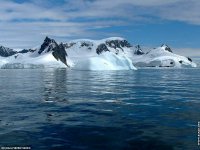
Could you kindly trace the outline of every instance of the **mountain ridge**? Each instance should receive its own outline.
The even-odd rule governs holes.
[[[58,43],[53,39],[46,37],[40,47],[33,49],[24,49],[18,52],[8,48],[0,47],[0,56],[5,58],[0,65],[3,64],[21,63],[24,64],[30,63],[51,66],[52,62],[54,67],[59,66],[76,69],[76,68],[81,69],[85,67],[89,70],[93,70],[101,68],[103,70],[128,70],[137,67],[196,67],[195,63],[189,58],[175,54],[173,52],[171,48],[167,44],[163,44],[159,47],[154,49],[150,49],[147,53],[143,52],[143,51],[140,45],[135,46],[129,43],[126,39],[119,37],[112,37],[100,40],[96,40],[84,39],[74,40],[64,43]],[[83,66],[84,63],[87,67]],[[95,68],[91,66],[97,67]]]

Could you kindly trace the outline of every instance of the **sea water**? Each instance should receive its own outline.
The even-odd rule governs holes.
[[[0,147],[27,147],[37,150],[68,150],[85,149],[96,150],[108,149],[119,150],[123,149],[132,150],[183,150],[194,150],[200,148],[198,145],[198,121],[200,121],[200,69],[139,69],[136,71],[77,71],[62,69],[19,69],[17,70],[11,69],[9,70],[0,70]]]

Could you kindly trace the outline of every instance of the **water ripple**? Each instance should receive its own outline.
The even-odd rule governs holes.
[[[200,115],[200,69],[143,69],[135,71],[107,71],[103,72],[95,71],[70,71],[63,69],[37,70],[1,70],[0,75],[0,99],[1,103],[0,108],[0,146],[10,145],[31,145],[37,149],[121,149],[136,149],[143,144],[145,148],[151,145],[156,149],[197,149],[196,144],[196,125]]]

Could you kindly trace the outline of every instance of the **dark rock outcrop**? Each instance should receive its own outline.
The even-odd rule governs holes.
[[[82,42],[81,44],[81,48],[82,47],[86,46],[85,47],[93,46],[93,44],[85,42]]]
[[[192,61],[192,59],[188,57],[187,58],[191,63]]]
[[[135,47],[136,49],[134,53],[136,55],[141,55],[145,54],[142,50],[140,46],[141,45],[136,45]]]
[[[53,51],[52,54],[56,59],[57,60],[58,60],[62,61],[65,65],[69,67],[68,63],[67,65],[67,59],[66,61],[67,54],[65,50],[65,46],[62,42],[61,44],[55,46],[52,50]]]
[[[67,49],[75,45],[77,43],[71,42],[73,43],[68,43],[64,44],[65,48]]]
[[[17,53],[22,53],[22,54],[30,52],[28,51],[30,50],[24,49],[20,51]]]
[[[2,46],[0,46],[0,56],[4,57],[8,57],[16,54],[18,52],[16,51],[15,51],[12,49]]]
[[[93,43],[89,42],[82,42],[80,46],[81,47],[87,47],[88,50],[91,50],[93,45]]]
[[[98,55],[102,53],[103,52],[109,51],[109,50],[106,45],[107,44],[101,44],[97,47],[96,52]]]
[[[121,48],[125,47],[129,47],[128,48],[132,47],[130,43],[128,41],[124,40],[107,40],[106,42],[106,46],[107,44],[108,46],[116,49],[117,48],[123,49]]]
[[[56,47],[58,45],[54,39],[49,39],[51,38],[46,37],[38,52],[40,55],[43,51],[44,52],[45,49],[47,49],[46,52],[52,51],[54,47]]]
[[[37,50],[28,49],[24,49],[16,53],[22,53],[22,54],[30,52],[35,52]]]
[[[165,50],[170,52],[173,53],[171,49],[168,45],[164,44],[162,44],[161,47],[165,47]]]

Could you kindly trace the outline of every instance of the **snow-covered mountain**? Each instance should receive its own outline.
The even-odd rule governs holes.
[[[22,50],[17,52],[11,49],[5,48],[0,49],[0,67],[3,68],[49,68],[60,67],[69,68],[77,70],[125,70],[136,69],[135,66],[140,67],[196,67],[196,63],[193,63],[191,59],[186,57],[173,54],[171,49],[167,45],[163,45],[155,49],[151,50],[147,53],[144,53],[139,45],[133,47],[128,41],[124,39],[119,37],[115,37],[99,40],[92,40],[86,39],[76,40],[70,41],[66,43],[58,43],[54,40],[46,37],[43,43],[38,47],[34,49]]]
[[[133,64],[138,67],[174,67],[178,68],[185,67],[196,67],[197,65],[193,62],[191,58],[178,55],[173,53],[170,47],[164,44],[162,46],[151,50],[149,52],[138,55],[134,55],[132,58]]]

